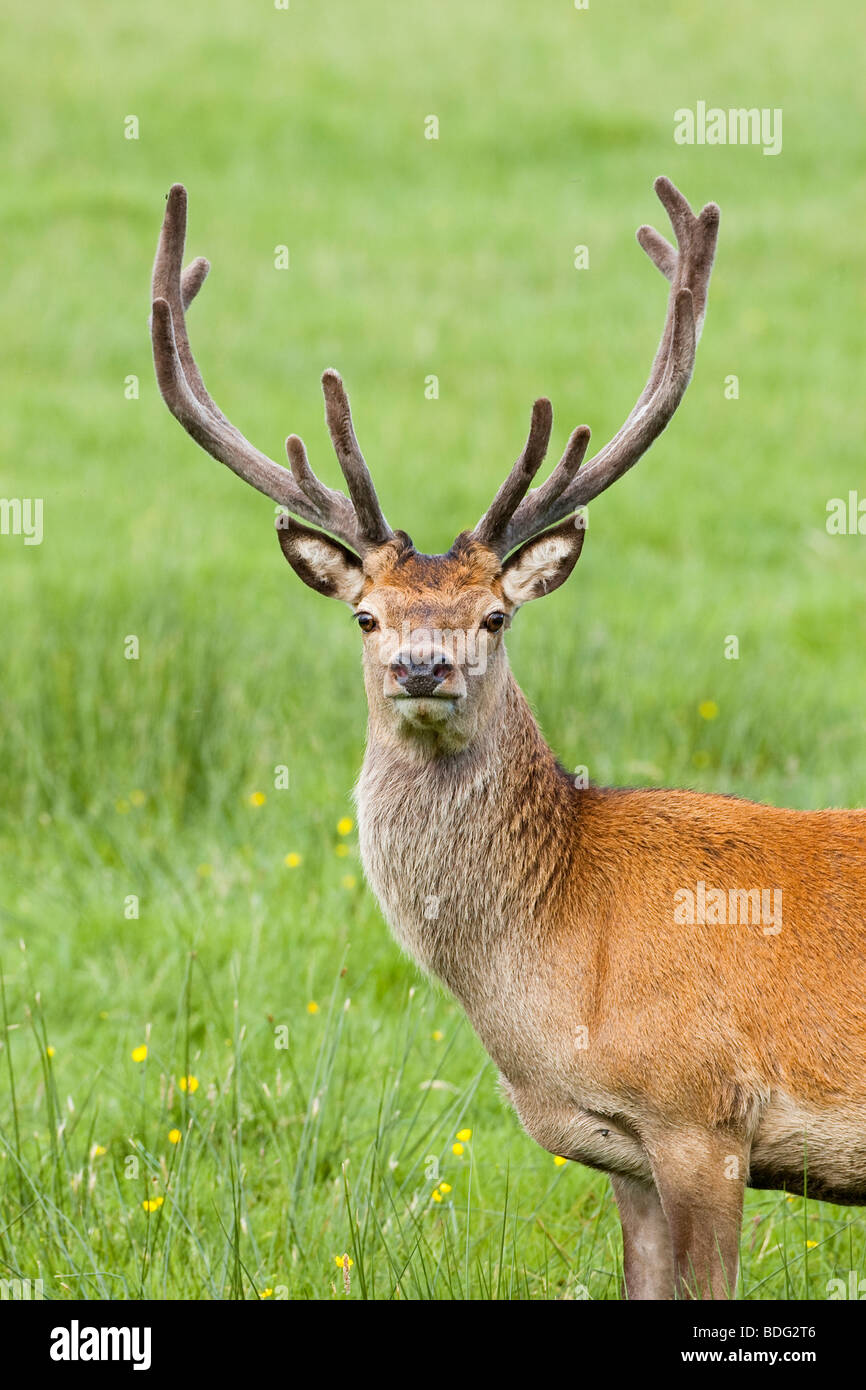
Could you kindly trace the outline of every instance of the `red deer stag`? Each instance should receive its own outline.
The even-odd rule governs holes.
[[[309,587],[351,605],[362,632],[370,726],[357,795],[361,848],[366,874],[400,945],[456,995],[501,1073],[502,1084],[527,1131],[547,1150],[609,1173],[623,1226],[625,1295],[633,1299],[734,1295],[744,1187],[775,1188],[841,1203],[866,1205],[866,811],[790,811],[691,791],[579,787],[557,762],[509,669],[503,635],[519,607],[558,588],[574,569],[585,536],[579,510],[632,467],[670,421],[689,382],[704,314],[720,217],[713,203],[696,216],[670,180],[660,178],[655,189],[672,222],[677,248],[647,225],[637,232],[639,243],[671,284],[664,329],[647,384],[618,434],[582,467],[590,430],[575,429],[560,461],[542,486],[528,490],[544,458],[553,422],[549,400],[536,401],[526,445],[482,519],[441,555],[423,554],[385,519],[358,444],[340,375],[323,374],[326,419],[349,496],[319,482],[297,435],[286,440],[290,470],[262,454],[228,421],[208,394],[190,349],[184,314],[209,269],[201,258],[182,270],[187,203],[183,186],[170,192],[153,275],[152,337],[158,386],[172,414],[207,452],[312,528],[281,513],[277,532],[285,558]]]

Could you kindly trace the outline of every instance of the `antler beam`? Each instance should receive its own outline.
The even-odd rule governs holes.
[[[530,482],[541,463],[540,457],[531,472],[525,463],[526,449],[472,535],[502,555],[595,498],[632,467],[669,423],[689,383],[706,310],[708,287],[716,246],[720,214],[717,204],[709,203],[696,217],[686,200],[667,177],[659,177],[654,188],[669,216],[677,242],[676,249],[651,226],[639,227],[636,239],[671,284],[664,330],[646,386],[620,430],[605,447],[581,468],[591,432],[584,425],[574,432],[557,467],[542,486],[526,494]]]
[[[302,441],[293,434],[286,442],[291,471],[257,450],[229,421],[209,395],[190,348],[184,312],[202,286],[210,265],[201,257],[182,270],[187,214],[187,197],[185,187],[176,183],[170,190],[153,271],[151,328],[156,376],[165,403],[186,431],[210,454],[258,490],[297,515],[338,537],[360,555],[393,535],[379,506],[372,480],[354,434],[348,399],[338,373],[329,369],[322,378],[327,423],[351,497],[323,485],[312,473]]]

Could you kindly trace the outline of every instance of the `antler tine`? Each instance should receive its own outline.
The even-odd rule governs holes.
[[[182,371],[190,390],[197,401],[211,411],[221,415],[214,401],[210,398],[192,354],[186,330],[184,308],[194,298],[205,278],[201,271],[200,260],[189,266],[186,273],[187,295],[183,289],[183,257],[186,235],[187,213],[187,193],[184,185],[174,184],[169,193],[153,270],[152,285],[152,300],[164,299],[168,304],[173,326],[173,336]]]
[[[381,510],[370,473],[362,454],[354,430],[349,402],[339,372],[329,368],[323,375],[322,383],[326,412],[326,420],[333,445],[350,493],[362,532],[372,544],[380,544],[392,538],[393,534]]]
[[[669,423],[689,383],[706,310],[708,287],[714,258],[720,215],[718,206],[710,202],[697,217],[682,194],[668,178],[659,177],[654,188],[669,215],[677,243],[676,249],[652,227],[642,226],[637,233],[638,242],[671,284],[664,329],[647,383],[620,430],[598,454],[559,486],[561,471],[579,431],[574,434],[560,464],[542,488],[529,493],[516,510],[498,548],[502,554],[591,501],[632,467]]]
[[[496,494],[490,506],[472,533],[474,539],[496,551],[518,505],[524,497],[546,454],[552,428],[553,414],[551,402],[546,398],[538,398],[533,405],[530,428],[524,449]]]
[[[185,311],[199,291],[210,270],[210,264],[205,258],[199,257],[183,270],[181,277],[182,304]]]
[[[517,532],[514,521],[501,536],[498,551],[504,555],[523,539],[536,534],[552,523],[549,519],[558,501],[573,480],[583,462],[591,437],[589,426],[581,425],[571,435],[562,458],[544,483],[529,493],[518,509]]]
[[[171,412],[196,442],[250,485],[299,516],[338,537],[360,554],[381,542],[380,528],[367,534],[368,509],[359,513],[345,494],[323,486],[311,471],[302,442],[292,435],[287,442],[292,472],[255,448],[224,415],[208,393],[189,344],[184,311],[199,291],[209,271],[209,263],[201,257],[182,270],[186,225],[187,196],[184,186],[177,184],[170,189],[154,266],[151,330],[155,370],[161,395]]]
[[[323,515],[329,514],[335,508],[339,511],[340,505],[347,506],[347,500],[343,494],[324,485],[314,473],[309,463],[304,442],[296,435],[289,435],[285,444],[293,478],[312,505]]]

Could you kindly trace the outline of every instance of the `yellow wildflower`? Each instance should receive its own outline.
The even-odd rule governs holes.
[[[350,834],[353,828],[353,822],[351,818],[347,817],[342,817],[337,824],[337,831],[339,835],[346,836]]]
[[[131,1056],[133,1061],[138,1062],[142,1062],[147,1058],[148,1052],[147,1045],[143,1044],[133,1049]]]
[[[713,700],[705,700],[699,704],[698,711],[701,718],[705,720],[713,720],[719,715],[719,705]]]
[[[307,1010],[308,1014],[313,1015],[319,1013],[319,1006],[317,1002],[312,1000],[307,1003]]]
[[[145,1211],[149,1213],[156,1211],[164,1204],[164,1197],[160,1196],[143,1200],[142,1205]]]
[[[456,1136],[457,1140],[464,1142],[468,1142],[471,1138],[472,1132],[468,1127],[460,1130]]]
[[[258,808],[265,804],[266,800],[266,795],[260,791],[255,791],[248,797],[249,804],[253,807]]]
[[[180,1129],[174,1128],[169,1131],[168,1136],[169,1142],[175,1145],[181,1141],[182,1136]]]
[[[296,868],[302,863],[302,856],[296,852],[290,852],[286,854],[284,861],[289,868]]]
[[[179,1082],[179,1086],[182,1092],[186,1093],[187,1091],[191,1094],[195,1093],[199,1087],[199,1081],[194,1075],[180,1077]]]

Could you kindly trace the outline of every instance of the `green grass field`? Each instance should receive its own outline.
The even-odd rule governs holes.
[[[827,534],[826,502],[863,485],[862,69],[847,4],[728,6],[493,3],[249,3],[35,6],[12,0],[2,43],[5,301],[0,496],[44,499],[44,543],[1,534],[2,626],[0,749],[0,948],[5,994],[0,1072],[0,1278],[43,1279],[47,1298],[616,1298],[621,1252],[608,1180],[537,1149],[499,1097],[495,1071],[457,1007],[399,954],[364,883],[348,818],[365,735],[358,637],[347,611],[302,587],[280,557],[269,504],[199,452],[169,417],[154,386],[147,327],[150,267],[168,185],[180,178],[190,190],[190,255],[208,254],[213,273],[189,316],[193,344],[212,393],[238,426],[276,459],[289,430],[302,434],[319,474],[336,483],[317,379],[328,364],[342,370],[387,516],[432,551],[477,519],[520,447],[534,395],[550,394],[557,413],[552,456],[584,419],[600,444],[618,428],[643,384],[663,321],[666,286],[633,240],[641,221],[667,229],[651,180],[667,172],[697,207],[713,197],[723,209],[720,249],[695,379],[673,427],[622,485],[593,504],[588,544],[572,582],[519,617],[509,643],[513,666],[557,755],[601,782],[691,786],[801,807],[865,805],[866,537]],[[865,1212],[753,1192],[743,1227],[742,1298],[827,1298],[829,1279],[866,1278]],[[697,102],[784,110],[784,151],[675,145],[672,113]],[[575,245],[590,247],[590,269],[573,268]],[[439,116],[439,140],[423,138],[429,114]],[[739,660],[724,659],[727,636],[739,637]]]

